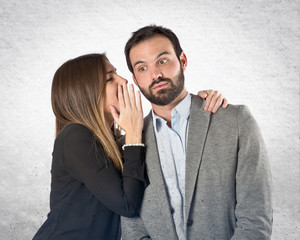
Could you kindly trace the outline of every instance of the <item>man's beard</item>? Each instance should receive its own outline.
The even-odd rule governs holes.
[[[150,86],[149,85],[148,90],[144,88],[139,87],[144,96],[153,104],[157,105],[164,106],[172,102],[182,91],[184,87],[184,76],[182,68],[180,68],[180,72],[179,73],[174,79],[174,81],[168,78],[160,78],[157,80],[152,82]],[[152,89],[154,85],[159,83],[162,82],[169,83],[170,87],[169,88],[165,88],[157,91],[156,95],[155,96],[152,90]]]

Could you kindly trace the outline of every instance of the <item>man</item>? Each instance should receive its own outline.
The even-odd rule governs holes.
[[[123,240],[144,239],[157,239],[161,240],[174,239],[270,239],[272,215],[270,174],[267,156],[264,144],[256,122],[246,107],[229,105],[226,109],[220,109],[213,115],[203,110],[204,102],[201,98],[188,94],[184,84],[184,72],[187,66],[187,59],[175,34],[170,30],[162,27],[148,26],[136,31],[126,44],[125,51],[128,67],[133,74],[133,78],[143,94],[152,104],[152,110],[145,119],[144,126],[144,142],[147,148],[146,162],[150,185],[146,188],[139,218],[122,218],[122,236]]]

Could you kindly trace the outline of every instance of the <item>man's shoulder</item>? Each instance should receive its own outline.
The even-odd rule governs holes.
[[[238,116],[240,111],[246,108],[247,109],[249,108],[245,105],[241,105],[229,104],[228,105],[226,108],[220,107],[216,113],[212,114],[212,116],[221,116],[219,117],[232,116],[236,117]]]
[[[247,106],[245,105],[238,105],[228,104],[227,108],[223,109],[225,108],[220,107],[216,113],[210,115],[214,116],[214,118],[224,117],[228,117],[230,116],[234,117],[238,116],[239,112],[244,112],[245,110],[245,109],[249,111]],[[196,111],[202,111],[206,113],[208,113],[208,111],[203,110],[205,105],[205,99],[203,99],[200,97],[196,95],[192,95],[192,99],[191,112]]]

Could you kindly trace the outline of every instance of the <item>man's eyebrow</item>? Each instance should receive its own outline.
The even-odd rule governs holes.
[[[163,51],[165,52],[162,52],[159,54],[158,55],[156,58],[162,57],[161,56],[166,54],[170,54],[171,53],[167,51]],[[144,61],[138,61],[134,63],[133,67],[135,67],[137,64],[144,63]]]
[[[136,62],[135,62],[133,67],[135,67],[137,64],[144,63],[144,61],[138,61]]]
[[[115,69],[109,71],[105,74],[110,74],[117,71],[116,67]]]
[[[167,54],[171,54],[167,51],[165,51],[161,53],[157,56],[157,58],[162,57],[160,56]]]

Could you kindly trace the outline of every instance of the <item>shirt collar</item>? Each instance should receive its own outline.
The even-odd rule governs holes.
[[[174,108],[173,108],[171,112],[171,116],[178,114],[181,120],[185,120],[189,117],[190,113],[191,99],[191,95],[188,93],[184,99]],[[152,110],[153,124],[156,131],[158,132],[161,128],[162,124],[166,124],[166,120],[165,120],[154,113],[153,108]]]

